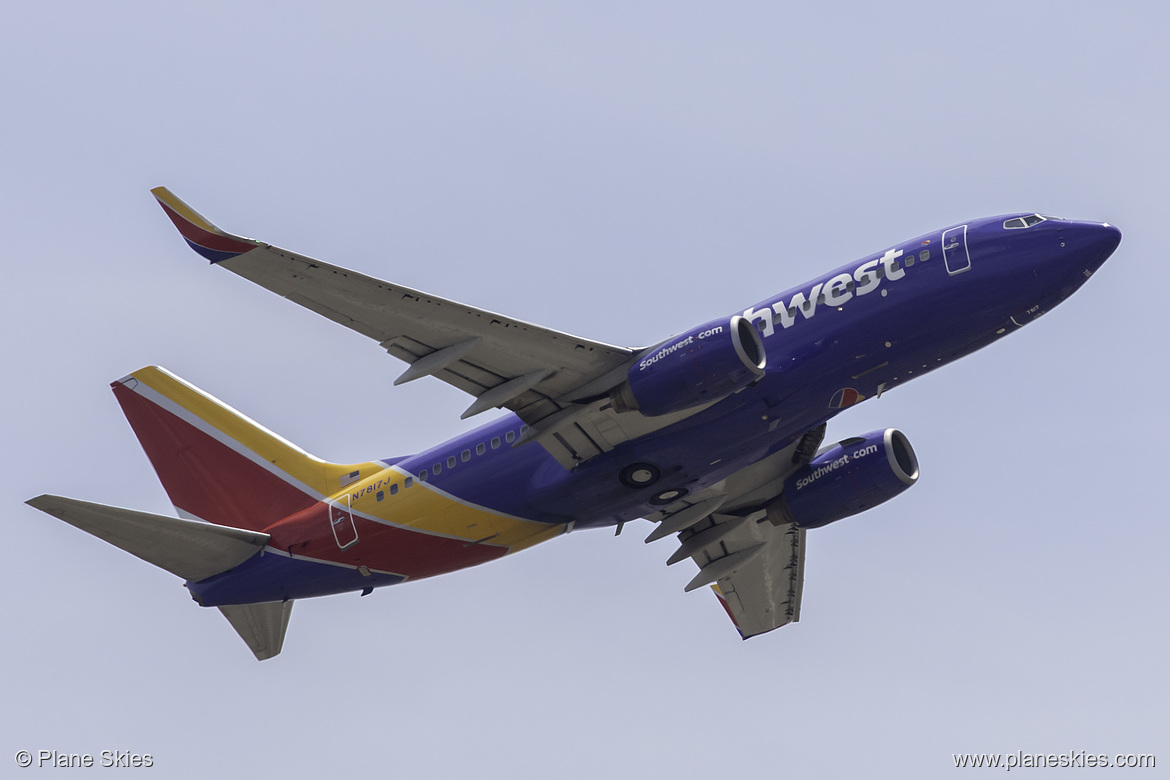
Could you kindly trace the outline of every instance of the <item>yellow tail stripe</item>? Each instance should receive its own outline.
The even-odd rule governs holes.
[[[324,496],[332,496],[342,491],[348,483],[358,481],[385,468],[384,464],[372,463],[340,464],[330,463],[317,458],[223,403],[208,395],[162,368],[151,366],[132,373],[130,377],[144,384],[202,421],[209,427],[218,431],[312,490]]]

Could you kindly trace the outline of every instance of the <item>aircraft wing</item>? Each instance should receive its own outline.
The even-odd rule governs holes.
[[[686,587],[687,592],[709,584],[744,639],[799,621],[803,587],[806,532],[793,523],[782,522],[764,507],[781,492],[785,477],[812,458],[824,437],[823,424],[794,442],[693,497],[689,504],[647,517],[659,525],[646,539],[649,543],[676,533],[681,544],[667,562],[670,566],[689,557],[699,566],[699,571]]]
[[[767,522],[746,524],[738,541],[726,540],[732,550],[742,545],[749,550],[760,544],[759,552],[732,574],[721,578],[711,586],[744,640],[799,620],[803,587],[806,531],[793,524],[774,526]],[[700,566],[710,565],[704,561]]]
[[[151,191],[191,247],[211,261],[306,308],[375,340],[391,355],[411,364],[394,384],[432,375],[476,397],[462,416],[467,417],[500,405],[510,409],[532,426],[570,407],[599,380],[626,368],[636,352],[630,349],[583,339],[371,277],[218,229],[162,186]],[[596,393],[610,389],[603,380]]]

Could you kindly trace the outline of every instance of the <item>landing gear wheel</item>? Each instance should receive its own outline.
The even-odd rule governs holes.
[[[655,483],[660,477],[660,470],[654,465],[647,463],[634,463],[624,468],[619,474],[619,478],[623,485],[635,489],[647,487]]]
[[[687,495],[688,491],[684,488],[677,488],[662,491],[650,499],[651,505],[667,505],[675,502]]]

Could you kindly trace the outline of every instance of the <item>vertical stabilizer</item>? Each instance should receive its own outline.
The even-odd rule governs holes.
[[[182,515],[222,525],[258,531],[341,490],[349,484],[385,467],[376,463],[330,464],[309,454],[231,408],[161,368],[148,366],[112,384],[113,391],[171,500]]]

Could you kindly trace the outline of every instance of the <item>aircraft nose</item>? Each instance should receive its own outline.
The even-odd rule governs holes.
[[[1099,225],[1093,225],[1092,236],[1089,243],[1100,255],[1102,262],[1114,252],[1120,243],[1122,236],[1120,229],[1108,223],[1103,223]]]
[[[1100,266],[1105,260],[1109,258],[1119,245],[1122,237],[1120,229],[1108,223],[1084,223],[1081,230],[1084,234],[1082,253],[1085,257],[1086,262],[1095,268]]]

